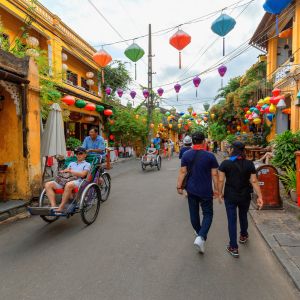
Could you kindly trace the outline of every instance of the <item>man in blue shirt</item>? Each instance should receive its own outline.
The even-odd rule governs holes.
[[[82,147],[85,148],[87,153],[92,154],[105,155],[105,143],[104,138],[97,134],[99,133],[98,128],[94,127],[89,130],[89,136],[86,137],[83,142]]]
[[[177,182],[177,190],[179,194],[183,194],[183,189],[182,184],[186,175],[188,176],[185,188],[188,195],[188,200],[191,223],[197,236],[194,242],[195,248],[202,253],[204,253],[205,249],[204,245],[207,238],[208,232],[212,223],[213,215],[213,194],[217,195],[218,173],[218,163],[214,155],[206,151],[204,142],[206,138],[202,132],[196,132],[192,134],[192,141],[193,145],[192,149],[185,152],[181,160],[181,166]],[[201,206],[203,217],[202,224],[200,221],[199,206]],[[213,183],[215,192],[213,192],[212,181]]]
[[[153,140],[154,145],[157,150],[160,150],[160,144],[161,140],[159,134],[157,134],[155,138]]]

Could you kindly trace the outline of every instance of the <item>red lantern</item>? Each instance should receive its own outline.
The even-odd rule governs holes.
[[[102,81],[104,84],[104,72],[103,68],[105,68],[112,60],[112,59],[111,55],[106,52],[105,50],[101,49],[100,51],[96,52],[93,56],[93,60],[101,67],[102,75]]]
[[[115,136],[114,138],[114,135],[110,134],[112,135],[109,136],[110,140],[114,140]]]
[[[246,112],[249,110],[249,107],[246,107],[243,109],[245,113]]]
[[[104,115],[107,116],[111,116],[113,113],[113,111],[109,109],[105,109],[107,110],[104,110]]]
[[[74,97],[69,95],[66,95],[60,100],[65,103],[65,104],[71,106],[69,105],[74,105],[76,100],[75,99]]]
[[[183,50],[191,41],[191,36],[181,30],[179,30],[170,38],[169,43],[179,51],[179,69],[181,69],[181,50]]]
[[[86,110],[91,111],[95,111],[96,109],[96,108],[95,104],[89,103],[85,106],[85,108]]]
[[[276,97],[280,95],[281,91],[280,89],[276,88],[274,89],[273,89],[272,93],[273,97]]]
[[[193,111],[192,116],[196,117],[194,116],[197,116],[197,114],[198,113],[194,112]]]

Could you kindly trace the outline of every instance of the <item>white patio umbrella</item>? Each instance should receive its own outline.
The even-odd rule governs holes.
[[[64,127],[60,105],[55,102],[51,107],[51,108],[46,124],[45,128],[42,134],[41,147],[41,156],[46,158],[46,164],[47,162],[47,158],[50,156],[60,155],[65,156],[66,154],[66,147],[64,131]]]

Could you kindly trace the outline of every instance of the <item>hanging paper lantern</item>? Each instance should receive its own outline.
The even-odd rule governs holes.
[[[136,117],[134,118],[139,119],[139,115],[138,114],[134,116]]]
[[[249,122],[248,118],[247,120],[246,118],[243,122],[245,123],[243,124],[248,124]]]
[[[136,93],[133,89],[130,93],[131,98],[134,99],[136,95]]]
[[[86,79],[86,83],[89,87],[90,86],[94,85],[94,80],[90,79],[88,79],[87,81]]]
[[[180,117],[178,120],[178,123],[182,123],[183,121],[182,117],[181,119]]]
[[[276,106],[273,104],[271,104],[269,108],[269,112],[271,113],[275,113],[276,111]]]
[[[64,63],[62,65],[62,69],[65,73],[68,69],[68,65]]]
[[[181,88],[181,85],[178,83],[174,85],[174,89],[175,89],[177,96],[176,94],[177,98],[177,102],[178,100],[178,94]]]
[[[255,110],[255,109],[256,108],[252,107],[249,109],[251,113],[252,112]]]
[[[223,66],[218,67],[218,71],[220,76],[223,77],[224,77],[225,73],[226,75],[227,67],[225,65],[221,65]]]
[[[129,59],[135,63],[135,80],[137,79],[136,66],[136,62],[142,58],[145,53],[143,49],[138,45],[135,43],[133,43],[129,46],[128,46],[124,52],[124,53]]]
[[[101,112],[104,111],[104,106],[100,105],[96,105],[96,110],[97,112]]]
[[[96,108],[95,104],[89,103],[85,106],[85,108],[86,110],[91,111],[95,111],[96,109]]]
[[[150,127],[153,129],[155,125],[152,123],[151,122]]]
[[[286,108],[286,104],[284,100],[281,98],[278,103],[276,107],[279,109],[283,109]]]
[[[109,95],[107,96],[111,95],[112,89],[110,87],[106,87],[105,91],[106,95]]]
[[[205,122],[209,119],[207,117],[203,117],[203,119]]]
[[[144,89],[143,92],[144,97],[147,99],[149,96],[150,95],[148,90],[146,89]]]
[[[115,136],[114,138],[114,135],[110,134],[112,135],[109,136],[110,140],[114,140]]]
[[[181,69],[181,50],[183,50],[191,41],[191,36],[181,30],[179,30],[170,38],[169,43],[175,48],[179,51],[179,69]]]
[[[182,127],[182,124],[179,124],[177,125],[179,129]]]
[[[172,124],[171,124],[168,125],[171,130],[173,126]]]
[[[36,38],[32,36],[28,36],[26,39],[26,44],[27,44],[29,48],[37,48],[39,45],[39,40]]]
[[[271,122],[272,122],[274,118],[274,114],[270,113],[268,114],[267,115],[267,119]]]
[[[185,113],[184,112],[180,112],[179,114],[180,116],[184,116]]]
[[[104,83],[104,69],[112,60],[112,58],[105,50],[101,49],[93,55],[93,60],[100,66],[102,73],[102,83]]]
[[[291,114],[291,108],[285,108],[287,109],[284,109],[283,108],[282,113],[287,114]]]
[[[223,13],[212,23],[211,28],[213,32],[222,37],[223,37],[223,56],[225,56],[225,36],[235,27],[236,23],[236,21],[231,17],[226,14],[223,14]]]
[[[236,127],[239,132],[241,130],[241,126],[237,125],[239,126]]]
[[[265,113],[270,113],[269,109],[270,107],[271,106],[267,106],[264,110]]]
[[[118,96],[121,98],[123,94],[123,90],[120,88],[118,88],[117,91]]]
[[[87,103],[83,100],[79,99],[77,99],[75,103],[75,106],[79,108],[84,108],[85,107]]]
[[[213,113],[211,114],[210,115],[211,119],[213,120],[215,118],[215,114]]]
[[[194,112],[193,111],[192,116],[196,117],[198,115],[196,114],[198,113]]]
[[[163,88],[159,88],[157,91],[158,94],[161,98],[162,94],[163,96],[164,90]]]
[[[88,72],[87,71],[86,76],[88,79],[92,79],[94,77],[94,73],[92,72]]]
[[[167,111],[165,114],[166,116],[170,116],[170,112]]]
[[[264,103],[266,104],[270,104],[270,101],[271,97],[267,97],[265,98],[264,99]]]
[[[254,118],[253,121],[254,124],[257,125],[261,124],[261,119],[259,118]]]
[[[293,32],[292,28],[289,28],[279,33],[279,38],[286,39],[287,39],[292,36],[292,30]]]
[[[280,89],[276,88],[272,90],[272,93],[273,97],[276,97],[280,95],[281,91]]]
[[[258,105],[263,106],[264,105],[264,101],[265,100],[261,99],[258,101]]]
[[[105,116],[109,116],[113,115],[113,111],[109,109],[105,109],[103,113],[104,113]]]
[[[68,57],[66,53],[62,53],[62,60],[63,62],[67,61]]]
[[[69,95],[66,95],[60,100],[65,103],[65,104],[71,106],[69,105],[74,105],[75,103],[75,99],[74,97]]]
[[[196,97],[197,99],[197,94],[198,86],[200,85],[201,81],[201,79],[197,76],[193,78],[193,83],[196,89]]]
[[[250,110],[249,110],[245,113],[248,115],[249,115],[253,112]]]

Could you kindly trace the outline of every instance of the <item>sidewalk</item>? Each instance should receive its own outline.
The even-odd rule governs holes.
[[[251,205],[249,213],[252,218],[254,223],[267,243],[270,248],[289,275],[298,289],[300,290],[300,208],[295,204],[291,202],[288,196],[287,197],[282,186],[280,186],[280,192],[284,208],[283,210],[263,210],[259,211]],[[223,154],[219,152],[216,156],[220,163],[224,158]]]

